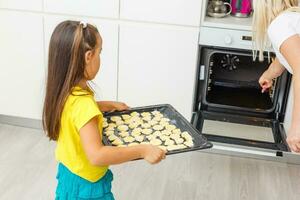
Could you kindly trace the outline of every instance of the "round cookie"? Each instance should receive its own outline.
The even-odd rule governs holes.
[[[147,129],[151,127],[152,126],[148,123],[143,123],[145,124],[141,124],[142,128]]]
[[[133,117],[141,115],[137,112],[132,112],[130,115]]]
[[[161,145],[162,143],[163,142],[159,139],[152,139],[151,141],[150,139],[150,144],[157,146]]]
[[[118,116],[113,116],[110,118],[112,122],[113,120],[114,122],[122,120],[122,118]]]
[[[176,138],[175,141],[176,144],[182,144],[184,141],[184,139],[182,138]]]
[[[109,136],[115,133],[113,132],[115,131],[107,130],[109,131],[104,131],[104,135]]]
[[[172,133],[175,134],[181,134],[181,130],[177,128],[177,129],[172,130]]]
[[[128,126],[126,125],[120,125],[119,127],[118,125],[118,130],[121,131],[127,131],[128,130]]]
[[[151,116],[151,113],[149,112],[143,112],[142,111],[141,116],[146,117]]]
[[[153,131],[150,129],[143,129],[142,132],[144,135],[148,135],[152,134]]]
[[[163,129],[164,127],[160,125],[154,125],[153,128],[154,130],[159,131]]]
[[[123,142],[118,138],[112,142],[113,145],[118,146],[123,144]]]
[[[119,135],[124,138],[125,137],[129,136],[129,133],[124,131],[122,132],[120,132]]]
[[[111,141],[113,141],[117,139],[118,137],[115,135],[113,134],[111,135],[107,138]]]
[[[164,127],[167,129],[166,130],[172,131],[172,130],[176,129],[176,126],[174,125],[168,125]]]
[[[135,138],[131,136],[128,136],[124,138],[124,141],[128,143],[133,143],[131,142],[135,141]]]
[[[127,114],[123,114],[122,116],[123,120],[127,120],[131,118],[131,116]]]
[[[144,136],[138,135],[140,136],[135,136],[135,140],[139,142],[142,142],[144,140]]]

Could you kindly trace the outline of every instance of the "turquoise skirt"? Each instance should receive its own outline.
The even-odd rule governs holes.
[[[113,179],[113,174],[109,169],[106,173],[101,179],[94,183],[80,177],[74,174],[66,167],[60,163],[58,167],[57,177],[58,183],[56,190],[56,196],[55,200],[115,200],[111,191],[111,183]]]

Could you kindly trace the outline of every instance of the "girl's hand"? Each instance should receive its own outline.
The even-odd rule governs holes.
[[[288,144],[292,152],[300,153],[300,130],[298,130],[291,128],[288,134],[287,141]]]
[[[269,89],[271,86],[272,88],[273,82],[273,80],[271,79],[266,78],[264,75],[264,74],[260,77],[259,82],[260,86],[262,87],[262,91],[261,92],[263,93]]]
[[[165,159],[165,151],[156,146],[150,145],[144,145],[143,147],[142,154],[142,158],[151,164],[155,164],[160,162],[163,159]]]
[[[121,102],[112,102],[112,104],[113,110],[111,111],[120,111],[129,110],[129,105],[128,107],[125,103]]]

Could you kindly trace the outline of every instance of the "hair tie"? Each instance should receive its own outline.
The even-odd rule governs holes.
[[[87,23],[83,21],[80,21],[80,25],[84,26],[83,27],[84,30],[87,26]]]

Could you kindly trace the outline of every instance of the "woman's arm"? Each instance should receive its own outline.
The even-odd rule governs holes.
[[[99,107],[102,112],[109,112],[117,110],[118,111],[128,110],[129,108],[126,104],[122,102],[108,101],[98,101],[97,103]]]
[[[262,93],[264,93],[268,88],[272,87],[274,77],[275,78],[276,78],[282,74],[285,70],[285,69],[280,63],[276,57],[269,67],[261,76],[259,80],[259,83],[262,88]]]
[[[294,101],[291,126],[289,131],[287,141],[292,151],[300,153],[300,39],[299,35],[294,35],[282,43],[280,50],[283,55],[286,59],[291,67],[293,71],[293,77]]]
[[[100,135],[97,124],[97,118],[95,117],[80,129],[80,136],[82,145],[88,159],[92,165],[101,166],[111,165],[123,163],[135,159],[142,158],[149,162],[149,163],[154,164],[159,162],[165,158],[165,152],[159,148],[155,146],[149,145],[140,145],[129,147],[119,147],[105,146],[102,144]]]
[[[268,69],[268,70],[265,71],[263,75],[266,78],[271,80],[280,76],[285,70],[284,66],[282,66],[282,65],[276,57],[273,62],[270,65]]]

